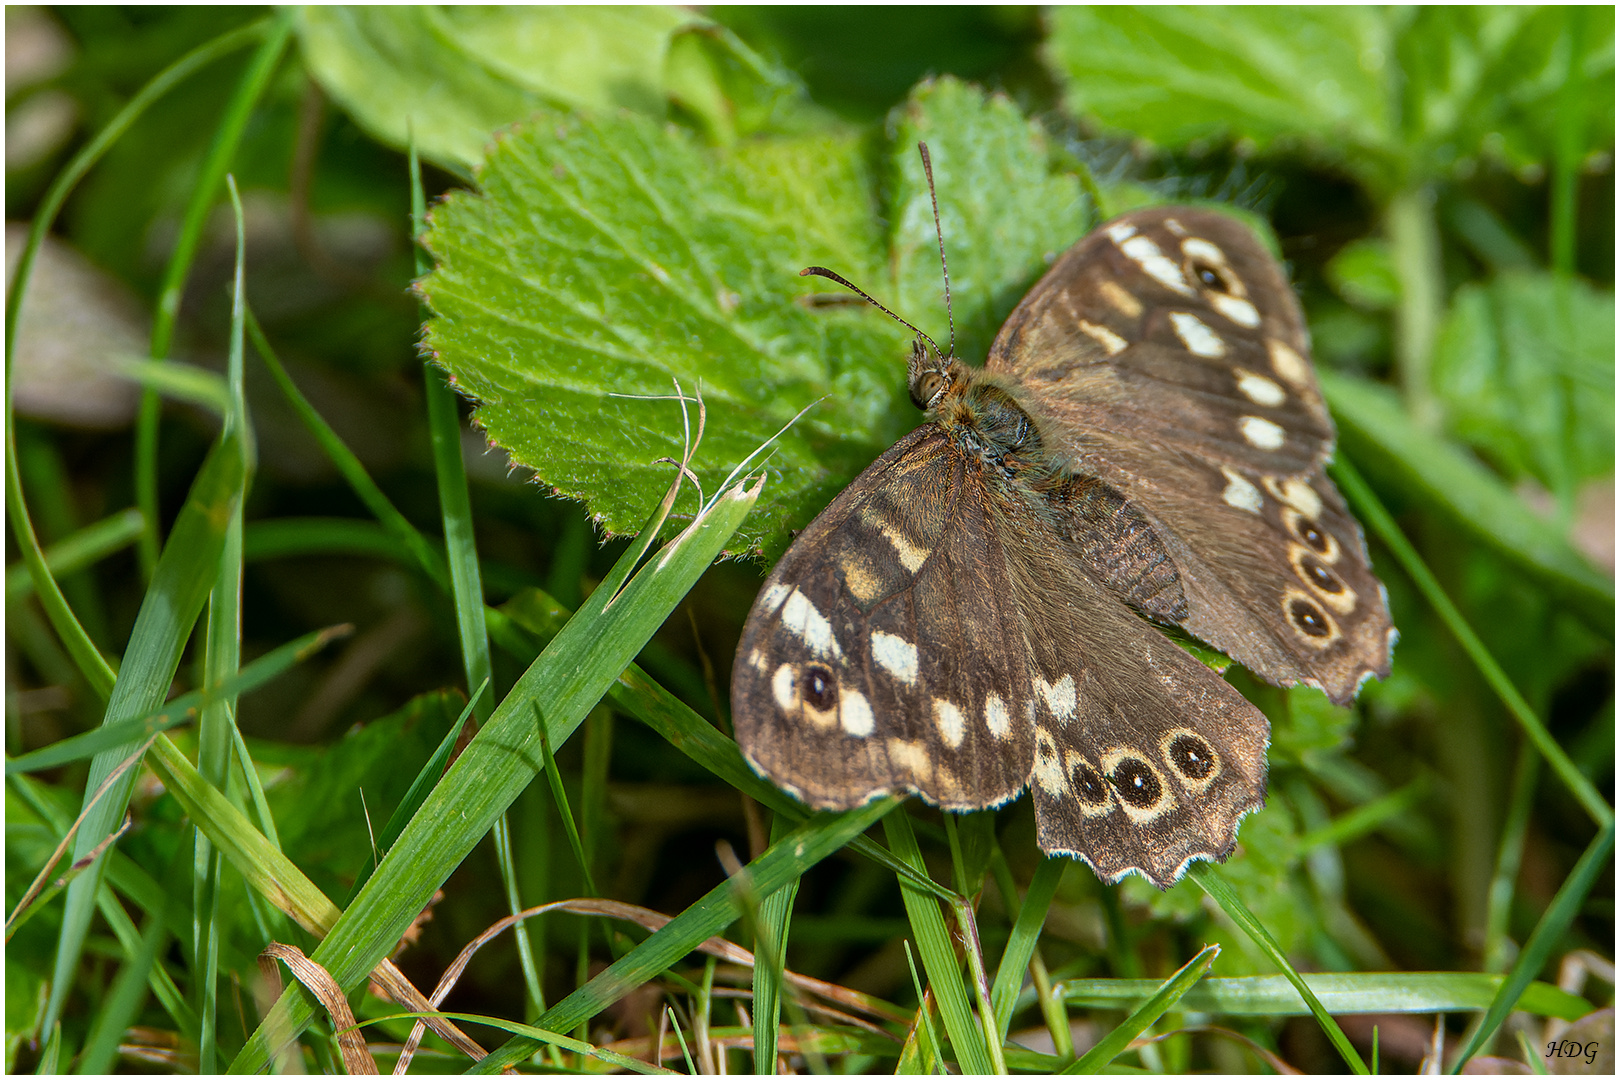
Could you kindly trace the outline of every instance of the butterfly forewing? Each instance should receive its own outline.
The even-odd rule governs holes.
[[[1104,482],[1145,519],[1177,571],[1186,614],[1169,617],[1273,683],[1319,685],[1336,701],[1347,702],[1368,674],[1388,674],[1392,628],[1381,588],[1368,567],[1361,533],[1321,468],[1333,450],[1333,429],[1312,370],[1299,306],[1275,262],[1247,229],[1224,215],[1182,207],[1141,211],[1104,225],[1061,258],[1011,315],[991,351],[987,369],[1016,377],[1020,397],[1070,471]],[[1104,552],[1089,563],[1103,581],[1113,576]]]
[[[976,809],[1009,801],[1025,786],[1031,763],[1029,677],[1024,639],[1002,545],[984,489],[960,451],[931,424],[912,433],[879,459],[803,533],[769,578],[745,626],[732,681],[738,742],[753,765],[813,806],[848,808],[890,791],[916,791],[942,807]]]

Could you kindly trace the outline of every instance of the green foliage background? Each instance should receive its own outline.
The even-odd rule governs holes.
[[[748,862],[796,821],[786,800],[745,770],[727,738],[728,662],[764,565],[864,466],[918,420],[902,388],[907,332],[865,307],[810,301],[831,287],[796,271],[830,265],[944,341],[935,229],[914,144],[931,146],[961,354],[976,359],[1044,265],[1103,218],[1156,201],[1207,201],[1251,220],[1285,260],[1301,293],[1343,448],[1567,758],[1568,774],[1539,766],[1511,712],[1389,545],[1370,542],[1402,635],[1393,675],[1347,709],[1229,675],[1273,720],[1272,795],[1219,875],[1299,971],[1557,975],[1560,959],[1586,948],[1612,960],[1614,880],[1591,799],[1613,803],[1614,9],[1396,9],[307,8],[283,10],[239,51],[205,65],[144,111],[70,193],[51,236],[79,251],[176,331],[139,377],[184,401],[103,432],[18,414],[12,424],[19,490],[85,639],[114,663],[97,668],[8,546],[8,759],[143,712],[131,694],[203,688],[314,628],[352,622],[357,633],[172,734],[201,781],[163,753],[125,795],[136,827],[77,884],[34,905],[7,944],[7,1065],[149,1063],[182,1070],[266,1061],[252,961],[269,940],[297,943],[359,989],[369,968],[333,941],[388,947],[442,881],[445,895],[398,964],[425,993],[462,945],[514,907],[597,894],[687,919],[692,938],[601,933],[595,919],[553,912],[483,951],[444,1007],[564,1030],[595,1044],[645,1037],[663,1001],[707,1064],[709,1030],[736,1023],[691,944],[723,928],[719,842]],[[753,869],[796,890],[761,894],[728,933],[751,949],[760,925],[784,934],[787,967],[873,994],[903,1019],[917,1012],[908,936],[940,1006],[931,1023],[959,1062],[1047,1071],[1096,1042],[1189,1026],[1205,1011],[1242,1038],[1187,1033],[1122,1054],[1114,1065],[1155,1070],[1343,1067],[1291,991],[1250,1013],[1223,1003],[1223,978],[1274,974],[1278,958],[1190,879],[1167,892],[1039,864],[1027,803],[956,821],[922,808],[851,844],[868,820],[809,824],[796,862],[777,848]],[[75,110],[54,144],[7,172],[7,219],[33,220],[62,168],[155,74],[193,48],[266,16],[251,9],[65,9],[16,15],[66,48],[55,72],[6,87],[11,123],[54,93]],[[663,496],[689,440],[675,390],[702,393],[707,425],[691,468],[706,497],[782,426],[755,506],[723,543],[736,556],[664,600],[651,577],[620,624],[592,595]],[[954,960],[934,903],[899,865],[916,854],[941,891],[974,897],[985,963],[1026,953],[1072,1011],[1022,998],[1010,1021],[1023,1046],[973,1045],[938,967]],[[12,911],[87,798],[84,758],[7,778],[7,908]],[[470,752],[408,832],[379,836],[486,670],[485,733],[552,733],[529,757]],[[1495,981],[1427,998],[1395,976],[1329,1001],[1351,1043],[1369,1055],[1375,1013],[1449,1012],[1453,1052],[1473,1033]],[[865,1040],[788,1002],[783,1014],[835,1070],[929,1066],[927,1028]],[[244,298],[307,405],[232,348],[231,274],[236,238],[212,162],[230,170],[246,202]],[[1612,1004],[1612,987],[1591,982],[1582,1002],[1537,983],[1485,1049],[1522,1059],[1548,1016]],[[570,657],[640,656],[601,702],[535,656],[577,607]],[[190,549],[215,614],[158,634],[147,611]],[[1416,1068],[1431,1019],[1381,1017],[1385,1066]],[[462,452],[471,504],[454,509],[454,426],[438,372],[465,396]],[[184,505],[211,490],[219,532],[180,550]],[[1167,986],[1163,1015],[1120,1021],[1210,942],[1222,950]],[[411,247],[411,146],[431,200],[419,253]],[[305,1064],[336,1067],[330,1021],[304,1033]],[[609,1004],[599,970],[658,990]],[[450,840],[432,831],[449,804],[480,825]],[[320,953],[311,927],[322,907],[349,911]],[[416,1068],[466,1065],[433,1035]],[[1018,906],[1044,893],[1052,909],[1021,934]],[[399,853],[357,897],[358,884],[397,836]],[[701,512],[690,486],[672,506],[676,526]],[[234,724],[252,770],[226,768]],[[367,1037],[402,1042],[410,1024],[393,1020]],[[362,1018],[396,1010],[361,993]],[[688,943],[653,963],[659,940]]]

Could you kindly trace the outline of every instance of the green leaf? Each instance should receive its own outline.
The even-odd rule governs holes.
[[[1393,55],[1392,28],[1386,15],[1366,7],[1221,8],[1064,7],[1055,12],[1048,49],[1055,66],[1068,76],[1067,99],[1073,111],[1167,146],[1180,147],[1199,139],[1246,139],[1263,151],[1284,140],[1367,173],[1392,169],[1400,142],[1383,77]]]
[[[661,121],[673,100],[718,142],[771,121],[779,98],[795,95],[796,87],[785,74],[769,68],[731,35],[701,16],[677,7],[306,7],[300,10],[299,33],[307,65],[324,90],[377,139],[403,150],[412,137],[423,156],[456,168],[478,165],[497,131],[553,106],[608,114],[621,107]]]
[[[1444,514],[1530,572],[1572,604],[1595,628],[1613,628],[1614,584],[1576,552],[1555,525],[1536,516],[1516,494],[1457,445],[1414,425],[1393,394],[1386,388],[1319,369],[1318,377],[1338,424],[1342,443],[1360,464],[1407,491],[1417,501]]]
[[[1393,308],[1399,297],[1400,283],[1391,260],[1388,243],[1380,239],[1360,239],[1347,245],[1327,263],[1326,271],[1329,281],[1344,299],[1363,310],[1382,311]]]
[[[1207,7],[1196,8],[1072,7],[1058,9],[1048,50],[1054,64],[1067,77],[1070,108],[1110,126],[1179,149],[1197,140],[1240,139],[1263,151],[1294,151],[1339,166],[1383,197],[1397,189],[1469,169],[1478,156],[1518,165],[1552,158],[1552,133],[1545,121],[1565,76],[1571,20],[1555,8],[1480,6],[1418,9]],[[1582,25],[1576,62],[1586,107],[1582,149],[1613,145],[1613,11],[1609,9]]]
[[[1478,448],[1511,477],[1530,475],[1555,494],[1568,500],[1579,481],[1614,471],[1614,414],[1615,303],[1612,292],[1600,291],[1579,280],[1533,271],[1504,273],[1485,284],[1467,284],[1458,290],[1436,344],[1433,373],[1436,394],[1444,405],[1451,428],[1460,439]]]
[[[753,140],[726,151],[707,149],[686,133],[628,113],[592,119],[550,110],[501,139],[479,176],[483,194],[455,194],[434,210],[426,242],[438,266],[421,288],[436,314],[426,343],[477,407],[476,419],[513,460],[568,497],[583,498],[609,532],[629,532],[667,483],[671,468],[657,459],[682,456],[683,420],[677,404],[610,395],[670,395],[676,379],[688,392],[700,388],[708,410],[706,461],[737,461],[810,406],[816,406],[775,444],[770,501],[739,533],[740,545],[775,552],[866,464],[918,420],[903,386],[907,331],[869,309],[813,310],[798,300],[822,289],[796,276],[807,264],[827,265],[885,298],[911,295],[886,279],[875,182],[856,139],[830,136]],[[939,189],[951,257],[963,270],[953,295],[972,341],[980,341],[1042,269],[1042,252],[1059,251],[1080,234],[1079,185],[1070,178],[1052,179],[1039,135],[1005,103],[944,81],[921,88],[902,118],[906,132],[925,135],[948,180]],[[896,194],[901,242],[893,257],[902,284],[916,280],[917,318],[942,324],[937,259],[925,189],[913,164]],[[723,472],[699,465],[696,474],[710,491]],[[907,140],[896,146],[891,161],[917,160]]]

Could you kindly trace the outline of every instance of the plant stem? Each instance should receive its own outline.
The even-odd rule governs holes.
[[[1430,369],[1434,340],[1443,314],[1444,290],[1433,188],[1424,185],[1403,189],[1392,198],[1385,212],[1385,233],[1390,244],[1394,269],[1401,288],[1395,315],[1395,358],[1409,413],[1420,427],[1434,429],[1440,420],[1439,409],[1432,392]]]

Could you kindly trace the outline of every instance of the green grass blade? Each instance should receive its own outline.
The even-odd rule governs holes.
[[[539,765],[539,733],[534,721],[533,702],[545,702],[548,739],[554,747],[566,740],[723,548],[759,496],[759,483],[729,488],[616,593],[612,584],[629,572],[611,574],[524,674],[428,798],[350,908],[313,955],[346,988],[358,985],[506,808],[533,779]],[[251,1071],[266,1067],[279,1048],[270,1039],[295,1037],[313,1016],[312,1000],[299,988],[290,986],[231,1067]],[[645,531],[652,532],[666,519],[674,487]],[[633,545],[623,563],[645,549]],[[554,1029],[569,1030],[571,1023],[547,1023]]]
[[[327,932],[342,912],[220,791],[204,781],[186,756],[165,737],[159,736],[146,760],[195,826],[205,833],[214,847],[241,873],[250,889],[265,897],[307,931],[318,936]]]
[[[238,674],[241,654],[241,623],[243,500],[238,499],[228,521],[206,619],[204,635],[204,686],[212,691],[200,711],[198,729],[198,772],[207,783],[225,791],[235,736],[236,696],[216,689]],[[193,899],[196,1010],[199,1017],[198,1071],[205,1074],[217,1071],[217,986],[221,927],[219,901],[223,861],[200,830],[194,828]],[[243,334],[244,329],[246,236],[241,200],[233,175],[225,176],[236,228],[236,244],[230,340],[227,368],[225,430],[238,434],[235,443],[242,458],[244,498],[252,479],[255,455],[245,396]]]
[[[26,507],[18,463],[8,391],[5,454],[6,478],[6,508],[15,538],[43,610],[77,669],[97,696],[106,701],[112,694],[117,674],[94,644],[74,613],[48,567]]]
[[[974,1018],[954,946],[937,898],[912,884],[909,878],[900,878],[902,895],[917,947],[957,1059],[964,1073],[988,1074],[993,1071],[992,1056],[985,1042],[985,1035]],[[885,818],[885,835],[894,854],[920,872],[927,872],[908,817],[902,813]]]
[[[755,962],[753,973],[753,1049],[755,1075],[775,1075],[777,1062],[777,1037],[781,1019],[783,975],[792,911],[799,887],[799,879],[795,878],[787,885],[766,897],[760,904],[756,922]],[[773,818],[771,840],[773,844],[780,842],[787,833],[786,819],[779,815]]]
[[[1102,1038],[1084,1055],[1063,1070],[1064,1074],[1093,1074],[1099,1072],[1125,1050],[1133,1040],[1152,1027],[1164,1013],[1177,1004],[1208,971],[1219,952],[1219,946],[1208,945],[1161,985],[1157,991],[1122,1023]]]
[[[444,558],[418,530],[404,517],[370,477],[364,466],[291,380],[250,309],[247,314],[247,328],[256,350],[292,408],[356,495],[382,526],[410,551],[423,571],[435,582],[449,592],[450,582]]]
[[[132,543],[143,527],[140,510],[128,508],[79,530],[46,548],[43,553],[46,566],[52,578],[64,577],[93,565],[102,559],[123,549]],[[6,570],[6,601],[11,604],[23,599],[34,590],[26,563],[17,562]]]
[[[1558,744],[1465,619],[1383,505],[1354,467],[1341,456],[1332,469],[1336,481],[1369,530],[1385,544],[1478,668],[1482,675],[1539,751],[1601,829],[1613,825],[1613,810]],[[1612,611],[1613,599],[1611,592],[1609,602]]]
[[[167,931],[161,918],[150,917],[141,938],[139,950],[121,966],[95,1018],[76,1068],[77,1072],[89,1075],[111,1074],[117,1059],[118,1048],[126,1030],[136,1019],[147,995],[149,978],[157,956],[167,941]]]
[[[1272,961],[1299,993],[1327,1036],[1353,1071],[1360,1075],[1368,1073],[1366,1066],[1337,1023],[1294,968],[1265,927],[1248,909],[1236,892],[1219,874],[1214,864],[1200,861],[1189,868],[1189,875],[1205,890]]]
[[[441,1018],[451,1021],[460,1021],[502,1030],[577,1054],[593,1058],[625,1071],[646,1075],[672,1074],[672,1071],[544,1028],[486,1015],[454,1012],[405,1012],[367,1019],[357,1026],[362,1027],[391,1020]]]
[[[1502,982],[1484,1017],[1484,1021],[1452,1065],[1452,1072],[1457,1072],[1495,1035],[1498,1028],[1520,1001],[1521,995],[1550,958],[1584,903],[1597,878],[1607,867],[1615,843],[1613,822],[1601,829],[1556,893],[1552,902],[1540,918],[1507,976]]]
[[[912,955],[911,943],[909,939],[903,941],[909,971],[918,1002],[918,1027],[925,1037],[927,1049],[933,1058],[924,1066],[919,1060],[913,1067],[926,1067],[932,1075],[935,1068],[944,1071],[944,1055],[931,1018],[931,1000],[925,992]],[[900,1071],[909,1071],[907,1057],[903,1049]]]
[[[1507,956],[1509,920],[1540,770],[1540,758],[1531,746],[1523,745],[1517,760],[1491,884],[1487,896],[1483,969],[1490,972],[1502,972],[1510,965]]]
[[[1504,976],[1472,972],[1358,972],[1354,973],[1308,973],[1300,976],[1325,1008],[1334,1015],[1486,1011],[1505,981]],[[1210,977],[1191,990],[1182,1002],[1185,1010],[1233,1016],[1301,1016],[1311,1014],[1293,983],[1284,976]],[[1158,984],[1146,979],[1072,979],[1061,984],[1064,999],[1071,1006],[1096,1009],[1130,1009],[1150,995]],[[1573,1021],[1589,1013],[1593,1007],[1585,999],[1540,982],[1528,985],[1517,1006],[1521,1011]]]
[[[1043,928],[1048,910],[1068,863],[1064,857],[1047,857],[1040,863],[1031,879],[998,968],[991,994],[997,1029],[1004,1042],[1025,975]]]
[[[236,444],[241,432],[227,432],[211,451],[196,478],[143,601],[104,716],[104,726],[149,713],[160,706],[171,685],[183,649],[213,585],[227,527],[243,491],[243,455]],[[93,868],[69,885],[46,1018],[54,1024],[72,982],[105,860],[98,857]],[[131,769],[89,812],[75,839],[73,859],[76,863],[99,845],[122,820],[137,771]],[[124,760],[121,750],[101,752],[93,761],[87,782],[87,799]]]
[[[419,771],[411,786],[377,837],[377,851],[383,855],[391,848],[442,775],[464,725],[473,712],[475,700],[468,700],[464,708],[448,729],[430,758]],[[368,862],[357,875],[344,903],[345,909],[351,904],[375,869],[375,864]],[[489,690],[487,682],[475,691],[474,698],[485,695]]]
[[[214,687],[181,695],[140,717],[105,724],[88,732],[62,740],[40,750],[6,761],[6,775],[43,770],[127,746],[157,732],[171,729],[188,721],[193,713],[217,697],[245,694],[265,684],[317,651],[329,641],[348,630],[340,627],[313,632],[273,650]]]
[[[210,213],[218,197],[250,117],[276,69],[293,29],[295,10],[287,7],[276,14],[267,26],[259,47],[248,63],[234,93],[226,105],[209,150],[193,186],[163,278],[149,344],[149,358],[159,362],[168,358],[184,288]],[[155,572],[159,546],[159,514],[157,484],[158,431],[161,405],[157,394],[149,389],[142,392],[136,428],[135,455],[136,504],[145,516],[146,530],[137,546],[143,572],[149,577]]]
[[[844,813],[818,813],[748,865],[746,887],[730,880],[722,883],[580,989],[559,1002],[541,1017],[538,1025],[554,1031],[569,1030],[587,1020],[684,957],[709,936],[717,935],[739,917],[742,905],[734,890],[742,886],[766,894],[779,890],[885,816],[899,803],[888,797]],[[531,1041],[519,1038],[479,1062],[472,1072],[487,1074],[521,1062],[537,1048]]]

